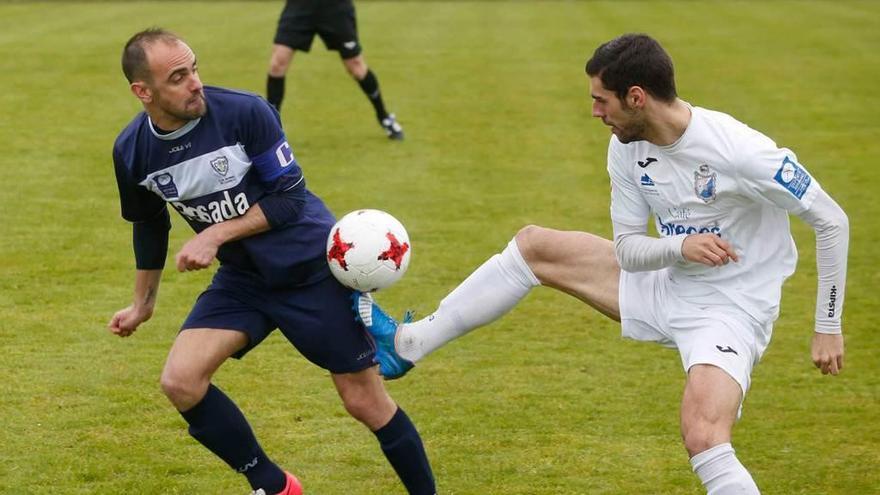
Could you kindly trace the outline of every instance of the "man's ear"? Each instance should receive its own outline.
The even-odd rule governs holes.
[[[143,81],[137,81],[130,84],[130,90],[142,103],[146,104],[152,102],[152,91]]]
[[[647,94],[645,90],[639,86],[631,86],[627,92],[626,99],[625,103],[631,108],[643,108],[647,101]]]

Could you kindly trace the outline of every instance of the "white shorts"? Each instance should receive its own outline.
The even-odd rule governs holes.
[[[766,347],[757,336],[768,335],[770,330],[737,306],[722,294],[715,291],[698,293],[673,284],[666,270],[632,273],[621,270],[619,294],[622,336],[640,341],[650,341],[678,349],[686,373],[695,364],[709,364],[721,368],[741,386],[744,398],[749,386],[752,367],[758,362]]]

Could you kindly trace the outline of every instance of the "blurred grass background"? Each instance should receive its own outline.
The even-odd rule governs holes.
[[[875,255],[878,241],[875,161],[880,154],[877,82],[880,78],[880,3],[866,1],[596,2],[429,2],[363,1],[356,4],[365,57],[408,135],[403,143],[387,142],[360,90],[320,41],[294,59],[282,115],[289,139],[313,189],[338,215],[363,206],[387,210],[403,221],[413,240],[414,256],[406,278],[377,297],[396,314],[409,307],[428,314],[445,294],[528,223],[610,235],[605,151],[609,131],[592,117],[583,64],[598,44],[627,31],[647,32],[663,42],[676,64],[679,94],[691,103],[732,114],[792,150],[851,216],[851,246],[845,315],[846,369],[838,378],[824,377],[811,366],[809,351],[815,300],[814,238],[808,225],[793,221],[801,256],[798,271],[787,283],[773,342],[757,370],[733,444],[765,494],[880,494],[880,392],[876,287],[880,282]],[[263,93],[270,47],[282,2],[70,2],[0,3],[0,172],[0,422],[0,494],[247,493],[247,484],[185,434],[185,425],[158,389],[158,377],[177,328],[211,274],[165,272],[157,314],[130,339],[119,340],[104,329],[112,313],[130,302],[133,275],[130,228],[120,217],[110,152],[114,137],[141,107],[128,91],[118,63],[122,45],[133,32],[157,24],[182,34],[197,53],[203,82]],[[678,438],[678,410],[683,377],[676,352],[621,340],[618,327],[571,298],[541,288],[502,320],[437,352],[389,389],[421,429],[442,494],[703,494]],[[403,493],[370,434],[345,414],[325,372],[310,365],[276,334],[244,360],[224,365],[215,380],[243,408],[269,455],[302,478],[309,494]],[[192,234],[176,216],[169,256]]]

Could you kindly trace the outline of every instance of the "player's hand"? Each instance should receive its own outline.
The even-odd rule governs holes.
[[[731,244],[714,234],[708,233],[688,235],[683,242],[681,249],[683,257],[688,261],[704,264],[710,266],[720,266],[725,265],[730,261],[738,262],[738,257]]]
[[[175,257],[177,270],[181,272],[204,269],[211,265],[216,256],[220,243],[216,241],[206,229],[185,243]]]
[[[140,324],[150,319],[152,315],[152,309],[144,308],[136,308],[134,304],[115,313],[108,324],[108,328],[110,332],[121,337],[127,337],[134,333]]]
[[[812,348],[811,352],[814,365],[821,370],[824,375],[828,374],[837,375],[843,369],[844,343],[842,334],[826,334],[815,332],[812,341]]]

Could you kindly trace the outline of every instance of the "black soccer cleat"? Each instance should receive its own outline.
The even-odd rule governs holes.
[[[390,114],[385,118],[380,120],[380,124],[385,131],[389,139],[396,140],[404,140],[404,133],[401,125],[397,122],[394,114]]]

